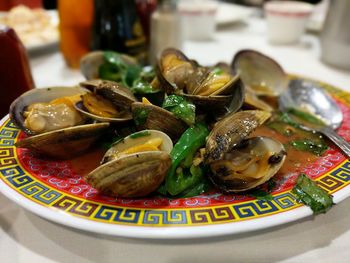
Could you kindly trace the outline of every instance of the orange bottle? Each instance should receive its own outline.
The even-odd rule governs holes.
[[[60,22],[60,45],[61,51],[66,61],[67,65],[73,68],[79,68],[80,59],[84,55],[90,50],[90,45],[91,29],[93,18],[93,0],[81,0],[77,1],[67,0],[58,0],[58,7]]]

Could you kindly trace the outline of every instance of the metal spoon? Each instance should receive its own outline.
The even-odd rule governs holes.
[[[279,97],[279,106],[281,111],[287,111],[291,109],[294,109],[305,112],[321,120],[326,125],[318,125],[312,124],[308,125],[302,124],[303,129],[313,130],[321,133],[327,137],[333,142],[350,158],[350,144],[341,137],[335,131],[341,124],[343,120],[343,116],[341,110],[335,102],[316,82],[300,79],[290,80],[289,86],[285,92]]]

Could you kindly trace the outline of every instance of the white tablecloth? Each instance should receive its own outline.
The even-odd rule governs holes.
[[[349,262],[350,254],[350,198],[344,201],[334,207],[326,214],[308,218],[292,223],[261,231],[244,234],[215,238],[173,241],[139,240],[105,236],[76,230],[47,221],[25,210],[0,194],[0,262],[7,262],[125,262],[167,262],[171,263],[186,262],[198,262],[202,263],[211,262],[311,262]],[[350,77],[349,72],[338,70],[321,63],[319,59],[320,51],[318,40],[315,36],[306,35],[298,46],[272,46],[268,44],[265,35],[264,21],[257,19],[251,19],[247,25],[240,24],[229,27],[219,29],[212,42],[186,42],[184,50],[186,54],[204,64],[210,64],[215,63],[219,60],[230,62],[234,53],[243,48],[253,48],[261,51],[276,59],[285,68],[286,72],[300,74],[321,80],[350,91]],[[83,79],[79,72],[70,70],[66,67],[60,54],[56,51],[31,58],[32,69],[37,87],[64,85],[73,85]]]

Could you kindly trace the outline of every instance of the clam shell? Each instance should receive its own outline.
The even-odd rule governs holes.
[[[255,110],[249,111],[243,111],[230,114],[215,124],[215,125],[211,132],[208,136],[206,146],[206,160],[208,164],[216,160],[219,160],[223,158],[224,154],[228,152],[244,139],[259,126],[263,124],[272,114],[268,112]]]
[[[130,107],[132,103],[137,101],[137,100],[133,94],[129,89],[125,87],[121,84],[116,82],[98,79],[94,79],[96,80],[84,81],[86,82],[81,82],[80,85],[85,88],[95,92],[100,95],[109,100],[114,104],[121,107],[122,108],[130,108]]]
[[[244,84],[254,90],[257,95],[276,96],[280,95],[288,86],[288,77],[282,68],[276,61],[269,57],[259,52],[252,50],[242,50],[236,54],[231,64],[231,66],[240,76]]]
[[[48,87],[46,88],[34,89],[24,93],[14,101],[11,103],[9,113],[10,117],[18,127],[26,133],[26,134],[31,135],[36,134],[24,126],[24,120],[23,114],[27,106],[34,103],[41,102],[49,102],[57,98],[79,94],[83,94],[90,91],[81,87]]]
[[[230,87],[226,91],[230,91],[230,95],[216,95],[204,96],[188,94],[181,94],[181,95],[194,103],[198,109],[202,111],[207,112],[212,115],[217,119],[220,119],[229,114],[238,111],[242,106],[244,101],[245,93],[244,86],[239,78],[235,78],[234,81],[230,82]]]
[[[143,111],[147,114],[144,119],[144,122],[138,125],[141,130],[146,129],[154,130],[158,130],[163,132],[167,134],[174,140],[178,139],[181,135],[188,127],[186,123],[181,120],[177,118],[170,112],[160,107],[153,105],[148,105],[138,102],[134,102],[131,107],[134,117],[137,111]]]
[[[210,178],[213,183],[222,191],[226,193],[239,192],[248,190],[256,187],[267,181],[276,174],[283,164],[286,158],[286,153],[283,144],[271,138],[265,137],[254,137],[244,141],[244,145],[239,145],[230,152],[225,154],[222,159],[211,163],[210,167],[212,171]],[[242,163],[247,162],[249,166],[242,168]],[[241,163],[238,168],[237,163]]]
[[[121,152],[127,149],[136,145],[139,145],[151,139],[159,137],[163,139],[163,141],[160,147],[160,150],[170,154],[171,151],[173,147],[173,143],[172,141],[168,135],[160,131],[156,130],[143,130],[132,134],[113,144],[105,154],[101,163],[105,163],[115,158],[113,157],[116,153]],[[135,154],[132,155],[136,155],[136,152]]]
[[[119,123],[123,123],[132,120],[132,116],[131,112],[129,112],[125,111],[120,117],[116,118],[99,116],[91,113],[86,110],[82,102],[82,101],[79,102],[75,104],[75,109],[87,117],[101,122]]]
[[[26,148],[34,151],[45,156],[61,159],[68,159],[78,155],[86,151],[96,140],[101,134],[106,131],[109,126],[109,123],[96,123],[94,124],[89,124],[76,126],[44,133],[37,135],[32,136],[16,142],[15,146],[19,148]]]
[[[80,85],[95,93],[100,95],[109,100],[117,107],[121,109],[122,115],[118,117],[112,117],[114,118],[100,116],[93,114],[86,110],[83,105],[82,101],[76,103],[75,107],[79,112],[88,117],[95,120],[104,122],[123,123],[132,120],[131,104],[137,100],[130,90],[122,85],[118,83],[110,81],[96,79],[94,80],[87,81],[80,83]]]
[[[185,86],[186,86],[186,82],[189,77],[193,72],[197,65],[192,61],[184,54],[179,50],[172,48],[166,48],[161,54],[156,71],[157,76],[162,86],[166,93],[170,94],[175,93],[180,93]],[[178,59],[190,63],[185,65],[187,67],[179,68],[176,73],[176,77],[171,76],[170,78],[164,74],[163,62],[163,58],[170,54],[174,54]]]
[[[137,155],[130,155],[113,160],[100,166],[86,176],[85,180],[100,192],[108,195],[120,197],[141,197],[149,194],[156,190],[163,181],[167,172],[171,165],[171,160],[168,153],[160,151],[156,151],[152,152],[144,152]]]

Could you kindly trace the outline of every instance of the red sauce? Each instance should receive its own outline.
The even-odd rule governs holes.
[[[316,161],[319,157],[309,152],[297,150],[292,147],[288,147],[286,150],[287,152],[287,156],[285,161],[283,165],[279,171],[279,174],[286,174],[295,171],[309,163]],[[292,137],[287,137],[265,126],[262,126],[252,133],[251,137],[258,136],[264,136],[273,138],[279,141],[283,144],[285,144],[294,139],[296,137],[290,136]]]
[[[99,166],[103,156],[105,153],[107,151],[99,148],[97,149],[92,149],[88,152],[80,156],[70,160],[73,170],[79,174],[79,175],[84,176],[86,175]]]
[[[0,87],[1,91],[0,102],[0,117],[2,117],[8,113],[10,104],[19,96],[26,91],[34,88],[34,84],[30,69],[26,52],[24,47],[13,29],[7,27],[3,27],[0,25]]]

